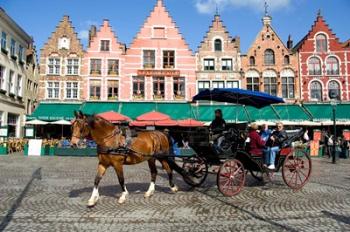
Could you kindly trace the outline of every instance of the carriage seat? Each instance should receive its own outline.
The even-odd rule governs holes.
[[[292,151],[292,147],[289,146],[289,147],[282,148],[280,151],[280,154],[281,156],[285,156],[289,155]]]

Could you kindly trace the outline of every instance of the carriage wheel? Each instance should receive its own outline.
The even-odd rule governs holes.
[[[222,164],[219,170],[219,172],[217,176],[217,185],[220,192],[225,196],[231,197],[238,194],[241,190],[243,188],[245,181],[245,175],[246,175],[243,164],[238,160],[234,159],[230,160],[228,160]]]
[[[284,181],[287,186],[294,190],[300,190],[307,182],[308,181],[311,174],[312,166],[311,159],[309,155],[304,151],[300,150],[295,150],[288,155],[287,156],[283,164],[282,171],[282,176]]]
[[[199,187],[204,182],[207,177],[208,173],[208,166],[205,160],[204,159],[197,156],[192,156],[194,157],[184,158],[183,160],[183,164],[182,168],[184,169],[186,177],[184,180],[187,184],[193,187]]]

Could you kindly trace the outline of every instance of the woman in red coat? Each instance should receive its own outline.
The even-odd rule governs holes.
[[[260,135],[257,131],[258,127],[257,124],[253,123],[252,125],[251,123],[250,130],[248,136],[250,140],[249,147],[249,153],[253,155],[263,155],[263,149],[265,145],[265,141],[262,139]]]

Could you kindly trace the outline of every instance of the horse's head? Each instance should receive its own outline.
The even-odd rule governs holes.
[[[75,119],[72,124],[72,132],[71,145],[73,146],[77,146],[81,140],[87,137],[90,133],[87,116],[85,115],[80,111],[76,111],[74,112],[75,116]]]

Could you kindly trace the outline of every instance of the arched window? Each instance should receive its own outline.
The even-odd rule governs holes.
[[[309,75],[321,75],[321,64],[320,60],[316,57],[313,57],[309,59],[308,64]]]
[[[256,57],[252,56],[249,58],[249,62],[250,66],[255,66],[255,58]]]
[[[216,39],[214,42],[215,51],[222,51],[222,43],[221,39]]]
[[[275,63],[275,55],[273,50],[271,49],[267,49],[266,51],[265,49],[264,58],[264,64],[267,65],[274,65]]]
[[[335,99],[340,100],[340,84],[336,81],[330,81],[328,85],[329,99]]]
[[[339,75],[339,63],[337,58],[335,57],[328,57],[326,61],[326,65],[327,75]]]
[[[290,63],[290,59],[288,55],[285,55],[284,58],[284,65],[289,65]]]
[[[318,34],[316,37],[316,52],[327,52],[327,39],[326,35],[322,34]]]
[[[317,81],[313,81],[312,83],[311,81],[310,87],[310,91],[311,99],[319,101],[322,101],[322,87],[321,83]]]

